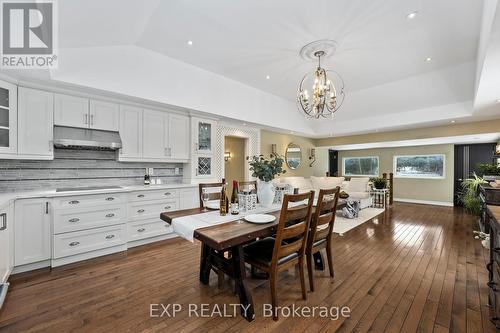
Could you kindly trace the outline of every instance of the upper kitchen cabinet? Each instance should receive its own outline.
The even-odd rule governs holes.
[[[55,94],[54,99],[55,103],[54,110],[54,124],[62,126],[86,128],[90,127],[89,103],[89,99],[85,98],[59,94]]]
[[[169,150],[170,157],[174,159],[185,160],[189,160],[190,146],[190,121],[189,117],[175,114],[171,114],[169,117],[168,126],[168,134],[167,136],[168,140],[166,145]]]
[[[120,105],[119,131],[122,142],[122,148],[120,149],[119,160],[122,161],[137,161],[142,159],[143,149],[142,131],[143,129],[143,109],[130,106]]]
[[[17,88],[16,86],[0,80],[0,158],[12,158],[13,155],[17,154]]]
[[[192,118],[192,128],[194,147],[195,150],[194,153],[207,154],[212,154],[214,151],[216,122],[211,120],[196,118]]]
[[[143,119],[143,156],[144,160],[152,160],[165,161],[186,162],[189,158],[189,117],[175,114],[171,114],[161,111],[149,110],[145,109]]]
[[[168,116],[165,112],[145,109],[143,115],[143,156],[145,160],[152,159],[166,159],[169,155],[168,149],[166,146],[166,139],[167,132],[166,132],[168,120]]]
[[[113,103],[95,100],[90,100],[86,98],[59,94],[55,94],[54,101],[54,125],[82,128],[89,128],[102,130],[117,131],[119,127],[119,106]]]
[[[53,146],[53,122],[54,94],[49,92],[31,89],[23,87],[18,87],[18,156],[15,158],[30,159],[54,159]]]
[[[119,131],[119,105],[113,103],[102,101],[94,100],[90,100],[90,127],[95,129],[106,130]]]

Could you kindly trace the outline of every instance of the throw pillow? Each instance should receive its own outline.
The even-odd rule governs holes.
[[[348,191],[353,192],[366,192],[367,190],[369,179],[368,177],[362,177],[358,178],[351,178],[351,179],[348,186]]]

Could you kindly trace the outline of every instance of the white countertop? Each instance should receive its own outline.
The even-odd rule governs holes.
[[[118,193],[138,191],[142,191],[163,189],[186,188],[198,187],[198,184],[186,184],[180,183],[178,184],[173,184],[151,185],[147,186],[143,185],[127,186],[123,186],[120,188],[113,189],[91,190],[56,192],[56,189],[42,190],[37,190],[22,192],[0,193],[0,209],[4,208],[14,200],[18,199],[39,198],[52,198],[54,197],[99,194],[108,193]]]

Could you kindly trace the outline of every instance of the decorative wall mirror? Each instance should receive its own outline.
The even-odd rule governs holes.
[[[286,163],[289,168],[293,170],[298,168],[300,165],[302,157],[302,152],[300,146],[296,144],[292,143],[290,143],[287,147],[285,155]]]

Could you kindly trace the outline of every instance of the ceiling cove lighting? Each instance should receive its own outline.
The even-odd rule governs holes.
[[[313,56],[317,58],[318,64],[317,68],[312,73],[308,73],[301,79],[297,95],[297,103],[301,110],[305,113],[307,117],[316,119],[330,117],[340,108],[345,98],[344,87],[344,82],[341,76],[336,72],[331,70],[327,70],[321,67],[321,57],[325,56],[325,51],[320,50],[313,52]]]
[[[409,13],[406,15],[407,19],[411,19],[410,20],[415,18],[417,16],[418,12],[416,11]]]

